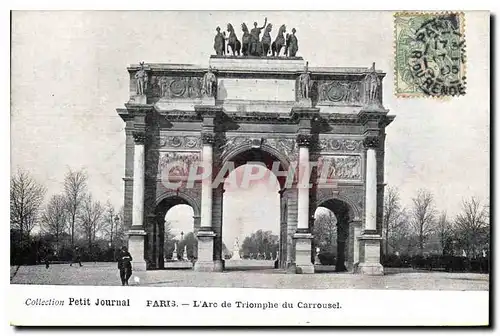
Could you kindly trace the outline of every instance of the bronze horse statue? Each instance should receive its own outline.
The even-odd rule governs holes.
[[[248,56],[250,52],[251,36],[249,32],[248,28],[245,23],[242,23],[241,27],[243,32],[241,47],[242,46],[241,52],[243,55],[244,56]]]
[[[260,56],[267,56],[271,48],[271,38],[270,33],[272,29],[272,25],[270,22],[266,27],[264,31],[263,36],[261,41],[262,49],[262,55]]]
[[[227,45],[228,49],[227,53],[229,54],[229,47],[231,47],[231,49],[233,56],[238,55],[236,56],[240,56],[241,44],[237,37],[233,27],[229,22],[227,25],[227,30],[229,33],[228,41]]]
[[[285,45],[285,39],[284,34],[286,31],[286,26],[282,25],[279,29],[278,33],[275,40],[272,44],[271,46],[272,56],[279,56],[281,50]]]

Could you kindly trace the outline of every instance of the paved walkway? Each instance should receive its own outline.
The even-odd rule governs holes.
[[[489,287],[489,275],[485,274],[434,272],[388,269],[386,276],[365,276],[357,274],[342,273],[298,274],[286,274],[283,270],[266,269],[260,270],[256,269],[251,271],[231,270],[221,273],[201,273],[190,270],[164,270],[141,272],[135,272],[132,277],[131,284],[143,286],[191,287],[229,287],[252,288],[325,289],[395,289],[418,290],[478,290],[487,291]],[[11,283],[20,284],[55,285],[120,285],[119,275],[116,263],[84,263],[83,267],[66,264],[55,264],[46,269],[44,265],[28,266],[21,266],[16,272],[16,267],[11,267]],[[133,281],[135,277],[139,277],[139,284]]]

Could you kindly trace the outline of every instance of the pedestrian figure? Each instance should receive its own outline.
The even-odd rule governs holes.
[[[122,286],[127,286],[129,285],[128,281],[130,278],[132,274],[132,268],[131,264],[132,258],[126,247],[124,246],[121,250],[118,259],[118,268],[120,271],[120,276],[122,284]]]
[[[82,266],[81,261],[81,257],[80,252],[78,247],[76,247],[74,252],[73,254],[73,258],[70,264],[71,267],[73,263],[78,263],[80,267]]]

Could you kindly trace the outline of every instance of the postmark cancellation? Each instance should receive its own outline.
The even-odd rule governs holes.
[[[464,33],[465,23],[464,13],[460,12],[398,12],[394,14],[395,36],[394,64],[395,68],[395,94],[399,97],[442,97],[466,95],[466,66],[465,37]]]

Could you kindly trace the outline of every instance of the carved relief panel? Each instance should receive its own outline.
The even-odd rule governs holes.
[[[167,99],[174,99],[178,98],[191,99],[202,98],[202,77],[184,77],[162,76],[154,75],[151,79],[151,95],[157,97]]]
[[[361,98],[363,87],[361,81],[336,80],[331,81],[318,81],[318,105],[353,105],[358,106],[362,105],[362,96]]]
[[[318,173],[320,177],[327,180],[353,180],[357,181],[362,180],[362,160],[360,155],[333,155],[331,156],[321,156],[318,160]]]
[[[357,153],[363,151],[363,140],[359,139],[330,138],[321,138],[317,145],[317,150],[324,152],[353,152]]]
[[[198,167],[200,160],[200,152],[164,152],[159,154],[158,165],[158,176],[164,178],[168,177],[178,179],[186,179],[189,175],[190,170]]]
[[[161,148],[184,149],[201,149],[201,137],[192,135],[182,136],[161,135],[158,140],[158,147]]]

